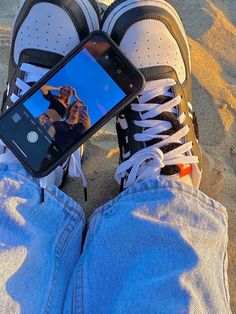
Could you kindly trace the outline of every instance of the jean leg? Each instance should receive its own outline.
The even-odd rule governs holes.
[[[78,204],[54,186],[48,187],[45,191],[45,204],[40,204],[40,191],[37,180],[33,178],[18,164],[4,165],[0,164],[0,268],[0,313],[61,313],[67,288],[73,271],[81,253],[82,233],[85,219],[82,211]]]
[[[91,218],[83,253],[77,266],[74,282],[74,305],[72,313],[105,314],[124,313],[128,314],[165,313],[171,314],[182,313],[210,314],[221,313],[230,313],[227,273],[227,214],[225,208],[199,191],[179,182],[150,180],[142,182],[133,186],[122,193],[115,199],[97,210]]]

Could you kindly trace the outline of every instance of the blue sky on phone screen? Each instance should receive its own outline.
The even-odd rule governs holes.
[[[126,95],[88,51],[85,48],[69,62],[53,77],[44,84],[56,87],[70,86],[76,89],[77,94],[88,108],[88,112],[92,125],[95,123],[116,104],[123,99]],[[42,95],[42,92],[39,90],[26,101],[25,101],[24,105],[36,119],[41,114],[47,111],[49,103]],[[58,91],[52,91],[53,95],[58,95]],[[71,103],[72,103],[74,99],[72,96]]]

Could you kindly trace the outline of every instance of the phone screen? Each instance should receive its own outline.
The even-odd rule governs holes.
[[[84,136],[101,119],[115,106],[123,100],[127,95],[127,85],[124,89],[114,79],[114,68],[112,56],[112,50],[104,44],[101,53],[97,53],[95,49],[91,49],[91,42],[89,42],[86,49],[86,45],[63,66],[35,92],[28,98],[20,104],[11,109],[8,119],[2,119],[0,129],[1,133],[6,134],[11,140],[13,144],[18,149],[29,166],[35,172],[41,172],[45,170],[49,167]]]

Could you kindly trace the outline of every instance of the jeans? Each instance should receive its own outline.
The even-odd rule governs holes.
[[[45,203],[40,204],[40,191],[37,179],[33,178],[18,164],[0,164],[0,309],[0,313],[78,313],[99,314],[194,313],[230,313],[227,273],[227,214],[224,207],[198,190],[179,182],[160,180],[145,181],[134,185],[94,212],[87,223],[81,207],[74,201],[54,186],[48,187],[45,192]]]

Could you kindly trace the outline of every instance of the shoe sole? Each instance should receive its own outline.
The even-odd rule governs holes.
[[[100,19],[99,21],[100,14],[98,6],[95,0],[87,1],[89,0],[80,0],[79,3],[81,6],[81,8],[87,20],[87,22],[90,20],[91,25],[89,25],[90,32],[97,30],[97,25],[95,24],[94,23],[95,20],[97,20],[99,26],[100,24]]]

